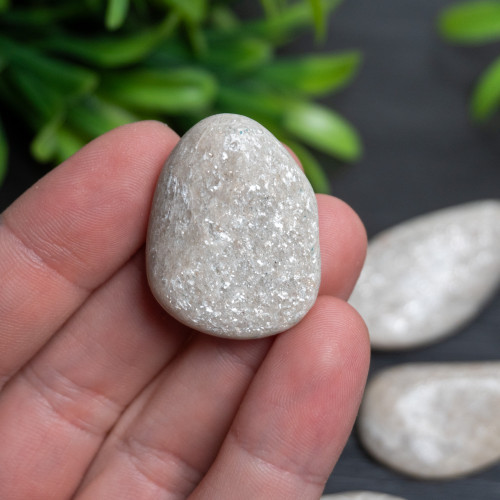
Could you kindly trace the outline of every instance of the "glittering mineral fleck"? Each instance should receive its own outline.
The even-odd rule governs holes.
[[[448,479],[475,472],[500,460],[500,362],[472,362],[468,363],[434,363],[404,364],[378,373],[368,384],[358,419],[359,436],[366,449],[376,458],[385,464],[399,471],[417,478],[428,479]]]
[[[350,301],[363,317],[368,325],[372,347],[378,349],[405,349],[430,343],[451,334],[476,315],[497,289],[500,282],[500,202],[496,200],[482,200],[444,209],[415,218],[388,229],[373,238],[369,243],[366,262]]]
[[[149,284],[158,302],[174,317],[197,330],[222,337],[246,338],[263,337],[284,331],[299,322],[315,302],[320,282],[320,258],[317,205],[313,191],[305,176],[288,152],[276,138],[257,122],[239,115],[221,114],[204,119],[185,134],[170,156],[159,177],[152,208],[147,241],[147,269]]]

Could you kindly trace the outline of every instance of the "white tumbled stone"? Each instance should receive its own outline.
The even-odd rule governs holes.
[[[386,230],[374,237],[369,243],[366,261],[359,280],[349,301],[362,315],[368,326],[372,348],[378,349],[406,349],[434,342],[454,332],[475,316],[496,290],[500,282],[500,202],[495,200],[483,200],[444,209],[409,220]]]
[[[183,323],[197,330],[218,336],[236,338],[251,338],[268,336],[288,329],[300,321],[316,301],[320,280],[320,256],[317,207],[315,195],[307,179],[287,150],[272,134],[255,121],[241,115],[221,114],[202,120],[185,134],[171,154],[160,175],[154,197],[148,231],[146,254],[148,279],[153,294],[166,311]]]
[[[401,497],[398,497],[383,493],[374,492],[370,491],[349,491],[333,494],[323,495],[320,500],[406,500]]]
[[[405,364],[380,372],[368,383],[358,420],[358,429],[361,442],[372,456],[393,469],[414,477],[424,479],[448,479],[472,473],[490,465],[500,460],[500,362],[442,363]]]

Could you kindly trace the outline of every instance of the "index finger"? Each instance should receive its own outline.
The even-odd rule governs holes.
[[[137,123],[118,128],[93,141],[79,152],[43,178],[4,211],[0,219],[0,342],[0,384],[27,361],[86,299],[90,293],[121,267],[143,244],[154,186],[163,164],[178,140],[178,136],[165,125],[151,121]]]

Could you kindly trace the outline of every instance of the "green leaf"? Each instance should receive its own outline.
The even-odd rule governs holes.
[[[7,173],[8,165],[8,141],[3,128],[2,121],[0,121],[0,186],[2,185]]]
[[[335,112],[321,106],[310,103],[300,103],[291,107],[284,117],[283,125],[286,130],[305,143],[319,150],[349,162],[360,159],[362,149],[360,139],[355,129],[343,118]]]
[[[21,104],[25,114],[30,115],[29,119],[33,125],[38,126],[40,122],[45,122],[53,116],[62,112],[66,106],[63,96],[55,89],[49,86],[37,76],[23,68],[11,67],[8,72],[8,79],[16,89],[15,96],[17,100],[22,99]]]
[[[277,61],[259,71],[258,78],[273,86],[289,92],[296,92],[306,95],[316,96],[332,92],[347,85],[355,75],[361,62],[361,54],[357,51],[350,51],[344,53],[304,57],[299,59]]]
[[[0,50],[3,56],[9,63],[13,67],[20,68],[32,74],[41,81],[54,88],[54,90],[62,94],[74,96],[91,92],[97,86],[98,78],[95,73],[87,69],[77,65],[43,55],[34,49],[28,48],[14,42],[4,37],[0,37]]]
[[[211,41],[209,45],[209,50],[199,58],[203,63],[219,72],[231,74],[238,74],[248,72],[263,65],[271,60],[272,54],[272,48],[268,42],[253,38],[244,38],[224,37],[223,39]]]
[[[323,4],[322,0],[308,0],[312,11],[313,20],[315,28],[316,34],[318,40],[322,40],[325,38],[327,25],[326,20],[326,13]]]
[[[2,13],[8,10],[10,6],[10,0],[0,0],[0,13]],[[1,181],[1,177],[0,178],[0,183]],[[1,175],[1,171],[0,174]]]
[[[36,29],[51,25],[70,18],[76,18],[86,13],[86,6],[81,2],[77,3],[71,2],[67,2],[59,6],[53,5],[49,7],[37,7],[33,6],[22,8],[17,6],[2,13],[2,21],[11,25],[20,25],[26,28]]]
[[[186,32],[191,45],[195,53],[201,54],[207,51],[207,44],[204,30],[200,28],[202,23],[206,18],[208,13],[208,0],[161,0],[163,4],[185,22]]]
[[[143,69],[130,71],[111,76],[103,81],[100,93],[109,101],[137,111],[156,114],[161,113],[169,113],[174,114],[188,112],[194,112],[209,106],[215,98],[217,87],[217,83],[211,74],[201,69],[189,68],[182,69]]]
[[[246,33],[261,37],[276,44],[282,44],[286,42],[296,30],[310,25],[314,23],[314,17],[310,5],[306,2],[297,2],[281,10],[279,15],[268,19],[248,22],[242,29]],[[322,7],[326,16],[341,4],[342,0],[322,0]]]
[[[500,104],[500,58],[496,58],[493,62],[482,74],[473,91],[470,104],[471,114],[474,120],[478,122],[484,122],[488,120],[498,108]]]
[[[119,106],[117,106],[95,96],[90,96],[69,109],[67,118],[68,122],[73,128],[82,132],[90,139],[92,139],[108,131],[125,124],[139,120],[138,116]]]
[[[219,31],[235,31],[240,24],[239,20],[231,8],[227,6],[221,5],[212,5],[210,15],[212,25]]]
[[[106,12],[105,23],[106,27],[110,30],[115,30],[122,26],[126,18],[129,8],[129,0],[108,0]]]
[[[265,14],[268,18],[276,17],[279,13],[279,6],[277,1],[275,0],[260,0],[260,2],[264,10]]]
[[[88,63],[94,64],[100,67],[113,68],[134,64],[142,60],[178,27],[179,17],[175,14],[170,14],[163,22],[156,26],[133,35],[84,38],[56,35],[44,41],[39,42],[39,46],[52,51],[68,55]]]
[[[481,1],[469,2],[453,5],[444,10],[438,20],[438,29],[442,36],[449,41],[457,43],[475,45],[500,39],[500,2],[492,0],[483,0]]]
[[[57,132],[57,148],[55,154],[55,160],[59,162],[64,161],[82,148],[87,142],[78,134],[66,126],[62,126]]]
[[[188,36],[191,46],[195,54],[201,55],[207,52],[207,43],[205,34],[203,30],[198,23],[190,22],[190,21],[186,23],[186,32]]]
[[[319,163],[316,159],[306,148],[295,142],[286,140],[286,144],[295,152],[301,163],[305,173],[315,192],[318,193],[330,194],[330,184],[327,176]]]
[[[207,0],[161,0],[166,6],[175,10],[179,16],[180,16],[185,20],[191,23],[200,24],[206,17],[208,10],[208,5]]]
[[[143,60],[144,65],[148,67],[158,68],[175,67],[183,67],[192,65],[195,61],[192,51],[188,45],[176,37],[169,40],[164,41]]]
[[[37,161],[45,163],[55,159],[57,148],[57,132],[63,124],[64,118],[63,113],[58,113],[51,118],[37,133],[31,144],[31,152]]]
[[[290,105],[290,100],[285,98],[277,93],[266,91],[249,85],[243,86],[230,86],[226,85],[220,88],[217,98],[218,107],[227,112],[238,113],[249,117],[261,122],[268,120],[281,122],[284,115]]]

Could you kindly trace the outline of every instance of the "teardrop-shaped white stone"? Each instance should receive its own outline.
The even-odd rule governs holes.
[[[171,154],[159,177],[152,208],[147,241],[147,272],[151,290],[161,305],[178,320],[200,331],[223,337],[248,338],[268,336],[285,330],[299,322],[315,302],[320,283],[320,257],[317,208],[315,195],[306,177],[283,145],[268,131],[255,121],[239,115],[223,114],[213,116],[201,121],[185,134]]]
[[[370,491],[347,491],[349,492],[336,493],[338,494],[323,495],[320,500],[406,500],[401,497],[394,496],[383,493],[374,492]]]
[[[483,468],[500,460],[500,362],[474,363],[464,363],[408,364],[385,370],[374,377],[368,384],[358,419],[358,429],[361,442],[372,455],[383,463],[401,472],[418,478],[431,479],[445,479],[468,474]]]
[[[441,210],[409,220],[382,232],[370,241],[365,264],[358,282],[349,302],[360,312],[368,326],[372,347],[376,349],[406,349],[430,343],[448,335],[455,331],[474,316],[494,293],[500,283],[500,201],[486,200],[461,205]]]

